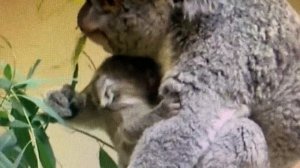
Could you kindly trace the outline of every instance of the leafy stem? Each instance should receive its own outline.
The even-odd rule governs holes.
[[[77,132],[78,132],[91,138],[105,145],[106,146],[110,147],[111,149],[116,150],[113,146],[99,138],[89,133],[77,128],[69,126],[68,128],[69,128],[74,131]]]
[[[26,119],[27,123],[29,126],[31,140],[34,147],[34,151],[37,159],[38,167],[38,168],[42,167],[41,165],[41,161],[39,157],[40,156],[39,153],[37,146],[38,146],[36,141],[35,132],[34,134],[34,129],[31,123],[25,107],[22,107],[24,115]],[[19,98],[15,92],[14,92],[12,88],[10,91],[12,94],[15,99],[16,97],[16,99],[20,104],[21,102]]]

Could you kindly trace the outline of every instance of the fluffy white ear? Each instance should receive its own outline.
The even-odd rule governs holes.
[[[192,20],[198,15],[208,15],[213,13],[217,10],[219,3],[220,5],[219,0],[173,0],[174,7],[180,7],[186,19]]]
[[[115,96],[115,93],[113,91],[113,87],[115,82],[111,79],[108,78],[104,75],[100,77],[100,78],[96,83],[97,93],[101,108],[102,107],[107,107],[112,104]]]

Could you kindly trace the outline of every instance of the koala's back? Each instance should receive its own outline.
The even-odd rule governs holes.
[[[257,1],[251,0],[247,1],[233,0],[231,1],[223,1],[220,11],[214,15],[207,18],[200,18],[205,24],[204,34],[209,37],[204,37],[186,51],[180,62],[176,67],[178,73],[173,77],[185,84],[182,88],[187,91],[181,91],[183,96],[182,101],[194,112],[199,110],[199,99],[201,99],[201,92],[206,92],[211,89],[216,94],[238,103],[247,104],[251,110],[251,114],[250,118],[260,125],[266,137],[269,148],[269,153],[272,163],[271,167],[282,167],[286,166],[286,161],[295,159],[300,156],[300,84],[300,25],[299,16],[291,8],[286,1],[280,0],[265,0]],[[201,57],[195,57],[195,55],[201,55]],[[191,85],[194,89],[189,89]]]
[[[189,166],[193,162],[192,158],[203,151],[209,145],[198,139],[207,132],[201,132],[203,125],[208,125],[213,122],[209,115],[220,110],[224,105],[247,104],[251,111],[250,118],[254,120],[262,129],[268,145],[272,168],[284,168],[300,157],[300,78],[300,46],[300,24],[299,17],[284,0],[250,0],[246,1],[236,0],[227,1],[217,0],[220,4],[218,10],[213,15],[197,16],[198,22],[202,23],[195,36],[184,39],[192,43],[186,42],[183,51],[178,59],[177,63],[172,69],[172,74],[168,74],[169,83],[174,91],[180,94],[182,109],[181,113],[169,120],[157,124],[152,128],[148,129],[144,139],[138,145],[137,151],[156,150],[156,144],[165,144],[166,151],[172,151],[172,147],[176,149],[176,145],[170,142],[176,140],[176,144],[185,144],[183,149],[179,152],[160,160],[176,159],[184,155],[185,161],[180,164]],[[186,31],[186,27],[177,25],[176,29],[182,29]],[[173,43],[179,43],[176,39],[183,40],[179,37],[176,37]],[[161,85],[168,85],[166,81]],[[197,144],[195,148],[190,144]],[[147,157],[147,161],[152,159]],[[163,165],[164,163],[156,163]]]

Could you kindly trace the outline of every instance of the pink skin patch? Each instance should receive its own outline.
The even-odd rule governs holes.
[[[214,140],[217,130],[219,130],[226,122],[234,117],[235,110],[231,109],[225,109],[220,112],[218,117],[211,122],[213,122],[212,127],[213,128],[209,130],[208,135],[208,136],[211,141]]]

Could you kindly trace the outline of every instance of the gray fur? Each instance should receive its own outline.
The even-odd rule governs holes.
[[[130,167],[219,167],[220,163],[226,162],[227,167],[252,167],[263,168],[268,167],[267,154],[268,152],[272,168],[281,168],[290,167],[300,157],[300,64],[299,60],[300,32],[300,24],[299,17],[285,0],[205,0],[186,0],[178,1],[174,4],[164,0],[123,0],[127,5],[127,10],[121,10],[116,14],[89,13],[89,17],[96,15],[102,22],[91,29],[87,30],[93,21],[87,19],[82,10],[79,19],[79,25],[83,31],[98,43],[102,44],[98,37],[108,41],[108,46],[114,54],[120,53],[133,56],[146,55],[155,58],[173,58],[172,67],[162,83],[160,90],[165,99],[169,99],[174,94],[180,97],[182,107],[179,115],[158,123],[146,130],[134,151]],[[240,144],[246,144],[245,153],[239,151],[235,161],[231,161],[232,157],[215,162],[207,161],[234,155],[235,151],[224,149],[222,145],[226,146],[226,141],[222,140],[222,136],[234,138],[228,143],[231,148],[242,149]],[[236,119],[234,114],[228,118],[224,117],[224,112],[236,112],[244,105],[248,107],[251,113],[249,118],[255,122]],[[224,132],[229,124],[232,129],[245,129],[249,136],[244,137],[238,132]],[[131,24],[121,21],[124,16],[131,16]],[[98,34],[95,30],[99,30],[106,34],[105,38],[93,35]],[[266,139],[268,151],[266,149],[260,127]],[[170,55],[162,54],[166,50],[174,51]],[[91,11],[93,6],[85,9]],[[214,8],[209,8],[212,3]],[[115,25],[109,29],[109,25]]]
[[[178,110],[180,106],[176,97],[169,102],[167,98],[160,101],[157,94],[159,83],[161,79],[160,68],[152,59],[146,58],[129,57],[123,56],[113,56],[104,61],[95,73],[93,78],[86,88],[79,93],[75,92],[68,83],[59,90],[49,92],[45,101],[62,117],[69,119],[69,124],[76,124],[76,126],[102,128],[106,131],[111,139],[119,157],[118,162],[120,168],[124,168],[128,166],[130,157],[137,142],[145,129],[151,126],[155,123],[178,114]]]

